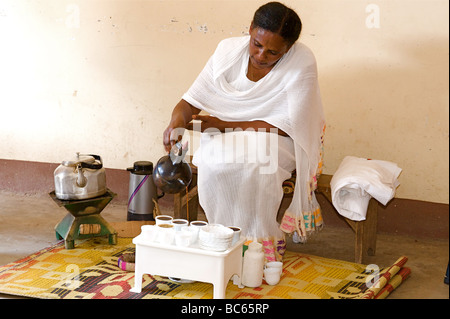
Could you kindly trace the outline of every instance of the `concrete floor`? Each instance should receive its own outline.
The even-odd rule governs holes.
[[[449,259],[449,241],[401,236],[390,234],[379,234],[378,236],[376,256],[371,257],[366,264],[373,263],[382,267],[390,265],[403,255],[409,258],[407,265],[412,271],[411,276],[396,290],[390,295],[389,299],[449,299],[449,286],[443,283]],[[62,220],[66,213],[65,209],[58,206],[49,196],[41,195],[19,195],[12,193],[0,191],[0,266],[19,259],[48,246],[56,241],[54,226]],[[353,246],[353,233],[350,228],[330,227],[325,226],[323,230],[315,235],[305,244],[295,244],[288,240],[288,250],[301,252],[324,257],[352,261],[354,257]],[[112,222],[126,221],[127,212],[126,206],[117,204],[113,201],[104,210],[101,214],[107,221]],[[170,207],[162,208],[164,213],[171,213]],[[0,294],[0,298],[16,298],[11,296]]]

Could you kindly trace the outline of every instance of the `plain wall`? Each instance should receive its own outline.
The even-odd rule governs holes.
[[[221,39],[246,34],[255,10],[267,1],[206,1],[46,0],[39,1],[1,0],[0,5],[0,159],[57,163],[73,156],[76,152],[100,154],[107,168],[124,169],[139,160],[155,161],[165,153],[162,146],[162,133],[168,123],[172,109],[199,73]],[[327,123],[324,173],[333,174],[346,155],[391,161],[403,168],[396,197],[442,203],[449,203],[449,154],[448,55],[449,5],[447,0],[387,0],[383,1],[343,0],[283,1],[298,12],[304,24],[301,40],[313,50],[317,58],[322,96]]]

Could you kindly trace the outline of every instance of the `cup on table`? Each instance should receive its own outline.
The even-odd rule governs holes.
[[[278,261],[273,261],[271,262],[267,262],[265,265],[265,269],[270,269],[268,268],[277,269],[281,277],[282,271],[283,263]]]
[[[189,221],[185,219],[174,219],[172,220],[172,224],[174,227],[175,231],[181,231],[181,230],[183,226],[187,226],[189,225]]]
[[[265,268],[264,271],[264,278],[267,284],[271,285],[275,285],[279,283],[280,279],[280,273],[278,268]]]
[[[194,221],[190,222],[190,231],[192,231],[193,232],[192,243],[195,243],[198,239],[199,232],[201,228],[208,225],[209,224],[205,221],[196,220],[198,221]]]
[[[162,224],[156,225],[157,229],[157,241],[162,244],[166,244],[168,245],[172,244],[173,240],[174,240],[175,232],[174,228],[172,224],[166,224]]]
[[[159,215],[155,217],[155,223],[156,225],[165,224],[170,224],[172,223],[173,217],[168,215]]]
[[[197,240],[198,238],[198,234],[199,232],[197,228],[190,226],[184,226],[181,228],[181,232],[189,232],[190,236],[190,245],[194,244]]]
[[[184,230],[176,231],[175,236],[175,242],[177,246],[186,247],[188,247],[191,243],[192,236],[192,232],[186,229],[182,229]]]
[[[157,231],[156,227],[153,225],[142,225],[141,228],[141,233],[145,241],[153,242],[156,239]]]
[[[228,228],[232,229],[234,233],[233,232],[233,237],[231,245],[233,245],[237,242],[239,241],[241,232],[241,228],[236,226],[228,226]]]
[[[197,220],[195,221],[190,222],[190,226],[192,226],[199,229],[200,228],[209,224],[205,221]]]

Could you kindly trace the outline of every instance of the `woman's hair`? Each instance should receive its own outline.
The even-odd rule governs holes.
[[[289,45],[293,44],[299,37],[301,32],[302,26],[301,20],[295,11],[278,2],[270,2],[260,7],[255,13],[252,22],[253,27],[259,27],[282,36]]]

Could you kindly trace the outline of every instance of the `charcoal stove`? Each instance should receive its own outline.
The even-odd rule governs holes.
[[[61,200],[56,197],[55,190],[49,193],[50,197],[61,207],[64,207],[68,212],[61,222],[55,226],[56,238],[59,240],[64,239],[66,249],[71,249],[75,248],[75,240],[108,235],[109,244],[114,245],[117,243],[117,233],[114,229],[104,218],[100,216],[101,211],[106,207],[116,194],[107,189],[105,194],[97,197],[80,200]]]

